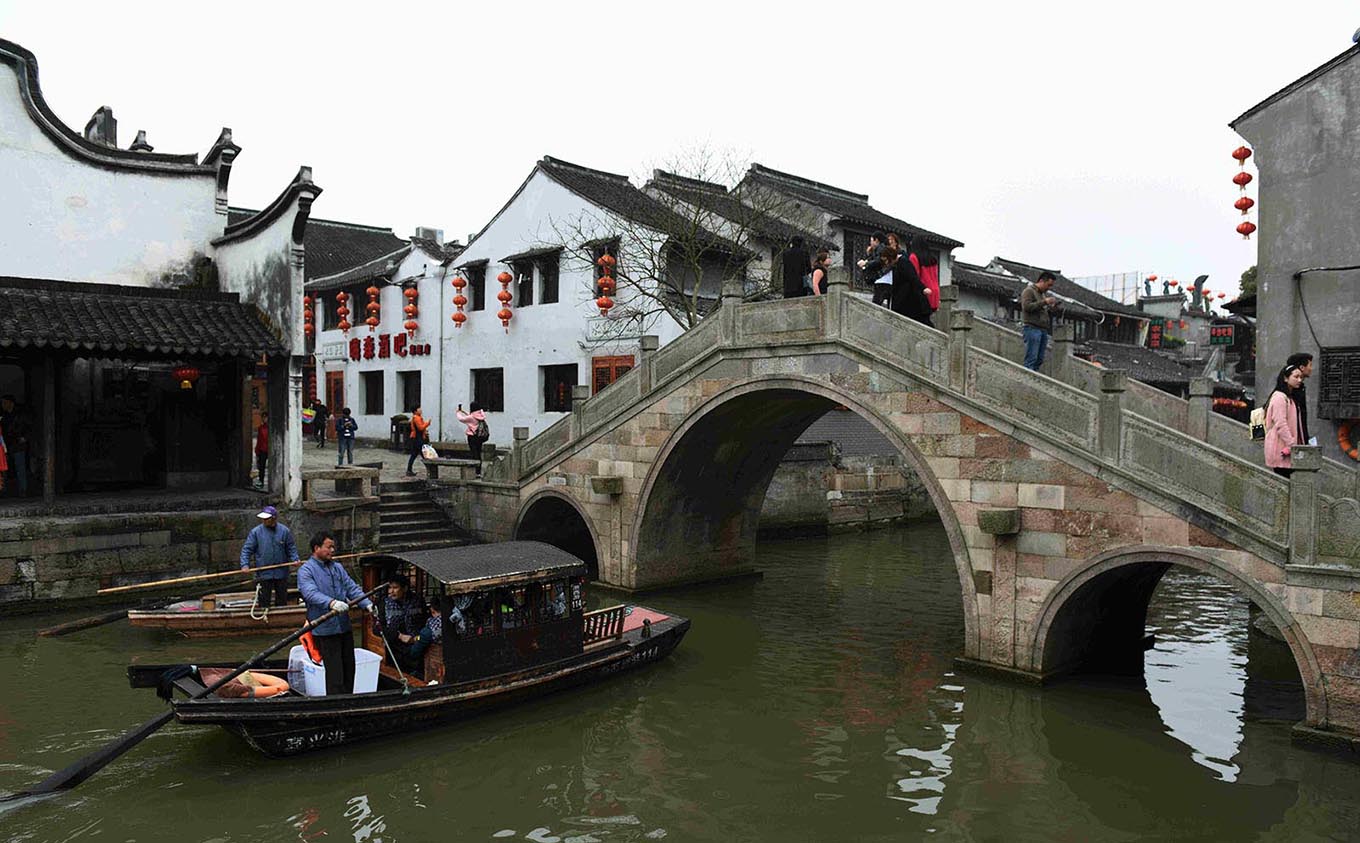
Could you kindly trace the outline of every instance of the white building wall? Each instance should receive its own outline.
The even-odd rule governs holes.
[[[211,238],[221,235],[227,220],[215,211],[216,183],[213,173],[156,174],[96,166],[59,147],[27,113],[14,67],[0,62],[0,274],[150,287],[169,275],[188,274],[195,258],[203,255]]]

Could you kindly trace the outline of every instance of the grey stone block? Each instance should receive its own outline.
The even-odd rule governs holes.
[[[977,514],[979,528],[985,533],[993,535],[1016,535],[1020,530],[1020,515],[1018,509],[1007,508],[1005,509],[993,509],[979,510]]]

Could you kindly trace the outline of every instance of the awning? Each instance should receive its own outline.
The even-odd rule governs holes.
[[[516,261],[526,260],[541,257],[547,255],[561,252],[564,249],[560,246],[546,246],[532,249],[504,257],[499,262],[506,265]]]
[[[150,354],[231,357],[285,353],[285,347],[254,305],[241,304],[237,295],[173,289],[157,289],[39,279],[0,277],[0,348],[47,348],[110,354]]]

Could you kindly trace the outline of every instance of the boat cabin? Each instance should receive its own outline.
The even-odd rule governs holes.
[[[519,541],[368,556],[362,567],[365,591],[396,575],[410,583],[409,594],[437,612],[442,622],[442,645],[431,646],[425,665],[442,664],[446,681],[464,681],[525,669],[581,654],[588,644],[617,637],[622,633],[623,607],[587,614],[585,608],[586,564],[570,553],[541,542]],[[383,674],[396,672],[383,639],[368,621],[364,627],[362,646],[384,657]],[[387,600],[376,599],[378,619],[386,625]]]

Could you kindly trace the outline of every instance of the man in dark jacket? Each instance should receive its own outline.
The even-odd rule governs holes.
[[[811,273],[811,259],[801,236],[794,235],[790,241],[790,245],[781,253],[781,262],[783,286],[783,294],[786,299],[809,295],[811,291],[804,286],[805,277]]]
[[[1057,299],[1050,292],[1056,279],[1053,273],[1044,270],[1035,282],[1025,287],[1020,296],[1020,306],[1023,325],[1023,337],[1025,352],[1024,367],[1037,371],[1043,363],[1052,325],[1052,311],[1057,305]]]
[[[1316,444],[1309,430],[1306,390],[1306,380],[1311,376],[1313,369],[1313,355],[1304,351],[1290,355],[1287,359],[1286,364],[1297,368],[1305,381],[1290,396],[1296,403],[1302,436],[1301,444]]]

